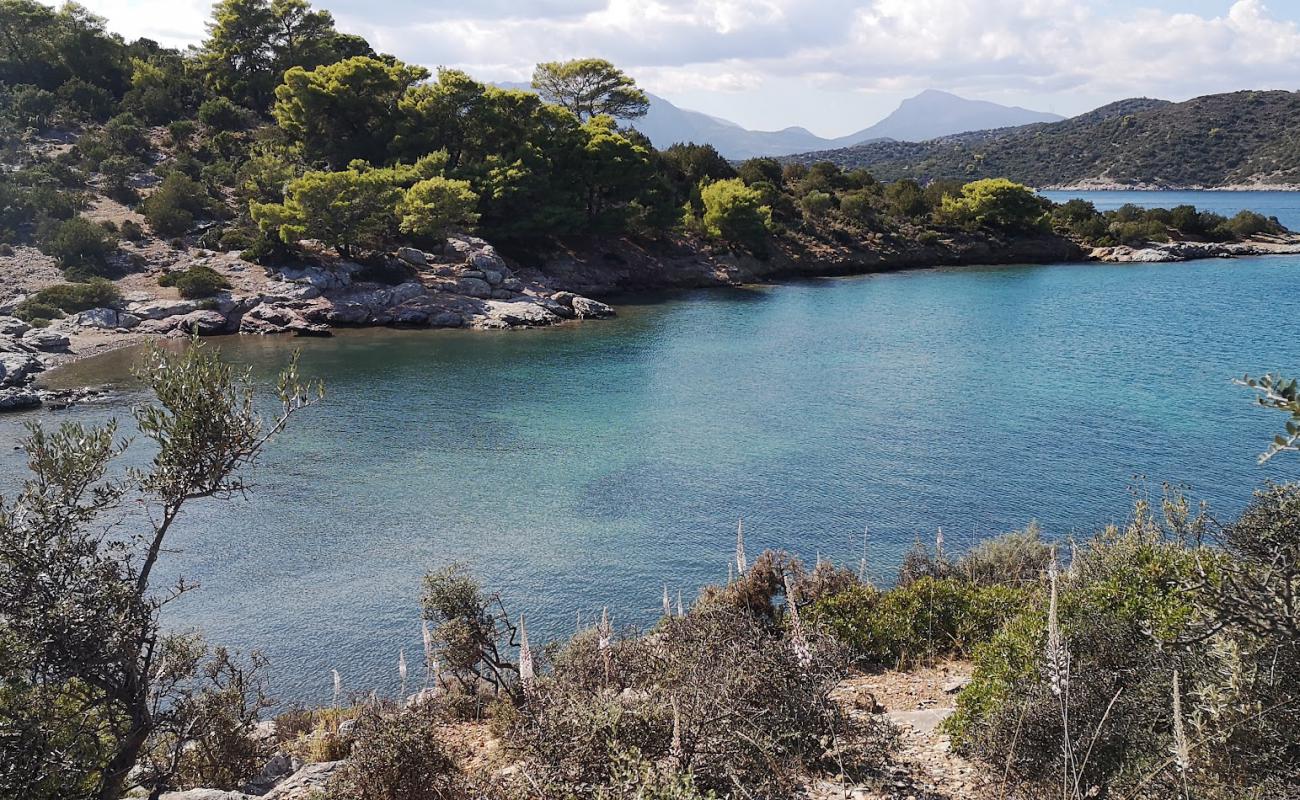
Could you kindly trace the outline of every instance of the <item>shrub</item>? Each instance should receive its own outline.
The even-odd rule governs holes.
[[[355,742],[344,766],[328,785],[329,796],[338,800],[460,800],[467,796],[457,769],[437,737],[440,729],[447,722],[420,704],[393,712],[372,709],[365,710],[357,720]]]
[[[168,174],[160,186],[143,202],[141,210],[154,231],[161,236],[179,236],[189,231],[196,217],[210,213],[213,202],[202,186],[187,176],[178,172]]]
[[[841,196],[839,207],[845,218],[859,225],[869,223],[875,215],[875,204],[872,194],[864,189],[847,193]]]
[[[64,268],[77,267],[99,267],[103,265],[108,254],[116,248],[116,238],[103,227],[79,216],[67,220],[47,222],[38,232],[38,241],[41,251],[56,258]]]
[[[885,191],[886,200],[891,210],[896,216],[915,219],[926,216],[930,210],[923,191],[915,181],[908,179],[903,179],[887,185]]]
[[[789,797],[809,771],[831,763],[830,742],[854,738],[828,694],[845,673],[843,652],[831,638],[814,635],[796,636],[788,626],[719,602],[700,602],[683,617],[666,618],[651,632],[614,641],[608,628],[587,631],[571,640],[556,656],[552,675],[541,677],[509,723],[509,738],[532,764],[529,772],[553,787],[554,796],[566,796],[565,787],[617,784],[620,772],[610,753],[637,751],[652,762],[673,757],[701,790],[760,797]],[[876,766],[891,741],[887,731],[872,724],[859,732],[851,753],[842,751],[844,769],[854,772]]]
[[[121,298],[120,292],[113,283],[101,278],[94,278],[87,282],[59,284],[40,290],[33,296],[19,304],[14,314],[24,319],[30,317],[56,318],[62,314],[51,315],[46,313],[51,309],[61,312],[77,312],[116,304]]]
[[[800,201],[801,208],[807,216],[816,219],[823,218],[834,206],[834,199],[831,194],[824,191],[814,189],[806,193]]]
[[[974,225],[1009,231],[1029,231],[1044,228],[1046,221],[1048,202],[1023,185],[1001,178],[976,181],[963,185],[960,196],[943,195],[940,211],[944,218],[959,224]]]
[[[1028,590],[999,585],[981,586],[954,578],[938,578],[928,576],[883,592],[867,586],[858,586],[820,600],[811,606],[808,618],[826,629],[849,647],[856,659],[864,664],[892,668],[905,668],[928,662],[939,656],[968,656],[979,643],[988,639],[1009,619],[1019,611],[1030,595]]]
[[[221,291],[230,288],[230,284],[222,275],[206,265],[194,265],[185,270],[168,272],[158,278],[158,285],[177,288],[182,297],[188,299],[197,299],[213,297]]]
[[[1032,523],[1022,530],[982,540],[972,549],[960,557],[954,566],[953,573],[967,581],[981,586],[1004,585],[1034,585],[1039,583],[1047,568],[1051,557],[1051,547],[1042,540],[1039,525]]]
[[[211,128],[217,130],[228,130],[239,129],[245,126],[250,113],[223,96],[216,96],[201,102],[197,114],[199,121]]]
[[[127,219],[122,224],[119,231],[121,238],[133,242],[142,240],[144,237],[144,231],[140,224],[131,219]]]
[[[1273,233],[1278,232],[1281,226],[1277,223],[1276,219],[1270,219],[1253,211],[1242,210],[1225,223],[1236,238],[1246,238],[1261,233]]]
[[[771,224],[771,209],[763,205],[761,195],[738,178],[714,181],[703,186],[700,191],[704,212],[701,220],[703,229],[707,235],[746,247],[757,253],[766,252],[767,227]]]

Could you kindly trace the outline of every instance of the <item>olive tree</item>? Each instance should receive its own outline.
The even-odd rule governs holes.
[[[181,580],[168,589],[155,584],[154,573],[173,529],[191,503],[211,498],[229,498],[246,490],[240,476],[298,411],[321,398],[321,388],[300,382],[295,359],[279,378],[279,412],[269,421],[257,414],[250,375],[236,373],[219,355],[196,341],[177,355],[157,347],[147,350],[137,373],[156,398],[132,410],[137,428],[156,450],[145,467],[113,468],[130,443],[119,438],[116,423],[93,427],[71,422],[51,431],[34,424],[23,442],[31,474],[12,499],[0,498],[0,678],[0,797],[118,800],[151,740],[166,726],[174,726],[181,750],[194,733],[193,724],[180,725],[176,715],[186,707],[200,707],[195,672],[205,659],[190,638],[164,633],[159,620],[163,607],[194,587]],[[229,660],[219,654],[218,662],[203,668],[214,686],[231,686]],[[167,776],[153,776],[154,796],[164,788]]]

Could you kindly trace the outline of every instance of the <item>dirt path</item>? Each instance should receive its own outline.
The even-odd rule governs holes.
[[[833,694],[852,715],[884,714],[900,731],[899,749],[886,777],[868,785],[820,782],[810,790],[810,797],[819,800],[985,800],[996,797],[996,783],[974,764],[951,752],[950,738],[939,729],[939,724],[954,711],[955,694],[969,680],[971,665],[964,662],[947,662],[932,667],[906,672],[886,672],[846,680]]]

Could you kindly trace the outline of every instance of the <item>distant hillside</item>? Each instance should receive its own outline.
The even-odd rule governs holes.
[[[968,179],[1003,176],[1035,186],[1086,184],[1146,185],[1172,187],[1206,187],[1256,183],[1273,184],[1300,184],[1300,93],[1281,91],[1245,91],[1201,97],[1179,103],[1148,99],[1127,99],[1061,122],[980,131],[939,138],[920,143],[878,142],[801,154],[790,159],[806,163],[825,160],[847,167],[865,167],[885,181],[908,177],[923,181],[938,178]]]
[[[889,139],[912,142],[924,141],[957,133],[1063,120],[1063,116],[977,100],[970,100],[939,90],[927,90],[916,96],[903,101],[898,108],[881,122],[849,136],[836,140],[836,144],[848,146],[876,139]]]
[[[632,125],[646,135],[656,147],[662,149],[676,143],[689,142],[700,144],[711,144],[725,157],[731,159],[743,159],[762,156],[778,156],[813,149],[823,149],[839,143],[820,137],[801,127],[791,127],[777,131],[757,131],[747,129],[736,123],[700,112],[683,109],[658,96],[650,95],[651,102],[649,111],[644,117],[631,121]],[[844,144],[862,143],[866,138],[858,138]]]

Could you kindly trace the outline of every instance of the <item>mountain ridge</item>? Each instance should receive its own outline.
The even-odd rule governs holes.
[[[919,180],[1005,177],[1037,187],[1065,186],[1187,188],[1258,186],[1292,186],[1300,184],[1300,93],[1285,90],[1241,91],[1203,96],[1176,103],[1148,98],[1128,98],[1060,122],[970,132],[919,142],[875,142],[797,154],[785,160],[802,163],[829,161],[845,168],[866,168],[883,181],[907,178]]]

